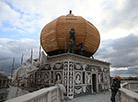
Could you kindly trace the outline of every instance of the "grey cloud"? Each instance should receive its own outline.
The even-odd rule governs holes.
[[[138,65],[138,56],[137,58],[138,52],[138,36],[132,35],[132,34],[126,37],[121,38],[114,40],[108,40],[103,42],[101,46],[104,46],[102,47],[101,47],[95,55],[96,58],[104,60],[111,62],[111,66],[114,67],[129,67]]]
[[[11,58],[4,60],[0,60],[0,70],[2,69],[7,73],[5,74],[10,75],[12,70],[12,58]],[[14,69],[18,68],[20,65],[20,59],[18,58],[15,59]]]
[[[119,26],[124,28],[128,28],[130,29],[135,26],[137,25],[138,19],[138,14],[137,12],[138,8],[137,4],[138,6],[138,0],[125,0],[125,1],[121,9],[117,10],[118,5],[116,4],[118,3],[115,3],[119,1],[115,1],[114,2],[110,0],[106,0],[106,1],[103,8],[104,11],[102,12],[105,12],[106,18],[102,20],[101,24],[106,28],[119,27]]]
[[[19,67],[21,58],[21,55],[24,54],[24,61],[30,57],[30,52],[32,48],[34,51],[33,57],[36,58],[38,57],[39,43],[40,42],[30,39],[24,39],[18,40],[4,39],[0,39],[0,70],[3,66],[4,71],[8,74],[9,74],[12,68],[12,60],[14,56],[15,58],[15,68]]]
[[[130,68],[127,70],[119,70],[111,71],[111,75],[113,76],[117,75],[124,76],[137,76],[138,74],[138,68]]]
[[[10,57],[2,55],[1,54],[0,61],[9,59]]]

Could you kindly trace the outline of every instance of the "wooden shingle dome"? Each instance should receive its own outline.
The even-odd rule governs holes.
[[[79,16],[75,16],[71,13],[65,16],[61,16],[47,24],[48,25],[45,25],[41,32],[40,39],[41,44],[46,53],[51,56],[52,55],[56,55],[58,54],[67,52],[67,50],[69,47],[70,36],[70,32],[71,28],[74,28],[75,30],[75,43],[76,45],[83,41],[83,45],[84,55],[87,56],[92,56],[97,50],[99,46],[100,42],[100,36],[98,31],[95,26],[88,21],[83,18],[84,17]],[[78,49],[79,48],[74,46],[74,48],[77,54]]]

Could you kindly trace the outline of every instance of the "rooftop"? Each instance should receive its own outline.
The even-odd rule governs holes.
[[[102,93],[93,95],[89,95],[76,98],[70,101],[67,102],[110,102],[110,94],[112,93],[108,92],[104,92]]]

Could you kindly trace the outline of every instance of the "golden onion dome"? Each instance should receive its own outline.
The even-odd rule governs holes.
[[[85,56],[92,56],[97,50],[99,46],[100,42],[100,36],[98,31],[95,26],[88,21],[83,18],[84,17],[79,16],[75,16],[71,13],[65,16],[61,16],[47,24],[48,25],[45,25],[41,32],[40,39],[41,44],[45,52],[49,55],[54,55],[67,52],[68,47],[69,48],[70,35],[70,31],[73,27],[75,30],[75,43],[76,45],[83,41],[83,48],[84,52],[83,52]],[[78,47],[74,47],[77,53]]]

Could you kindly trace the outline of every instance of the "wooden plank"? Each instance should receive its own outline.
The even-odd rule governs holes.
[[[74,16],[71,14],[70,14],[66,16],[61,16],[53,21],[47,24],[43,29],[41,33],[40,40],[41,40],[41,44],[45,51],[48,52],[53,51],[57,49],[63,49],[68,48],[70,39],[70,31],[72,27],[76,30],[75,31],[76,44],[79,44],[81,41],[82,39],[84,42],[84,50],[88,51],[89,52],[94,53],[97,49],[99,46],[100,40],[100,36],[98,31],[95,26],[80,16]]]

